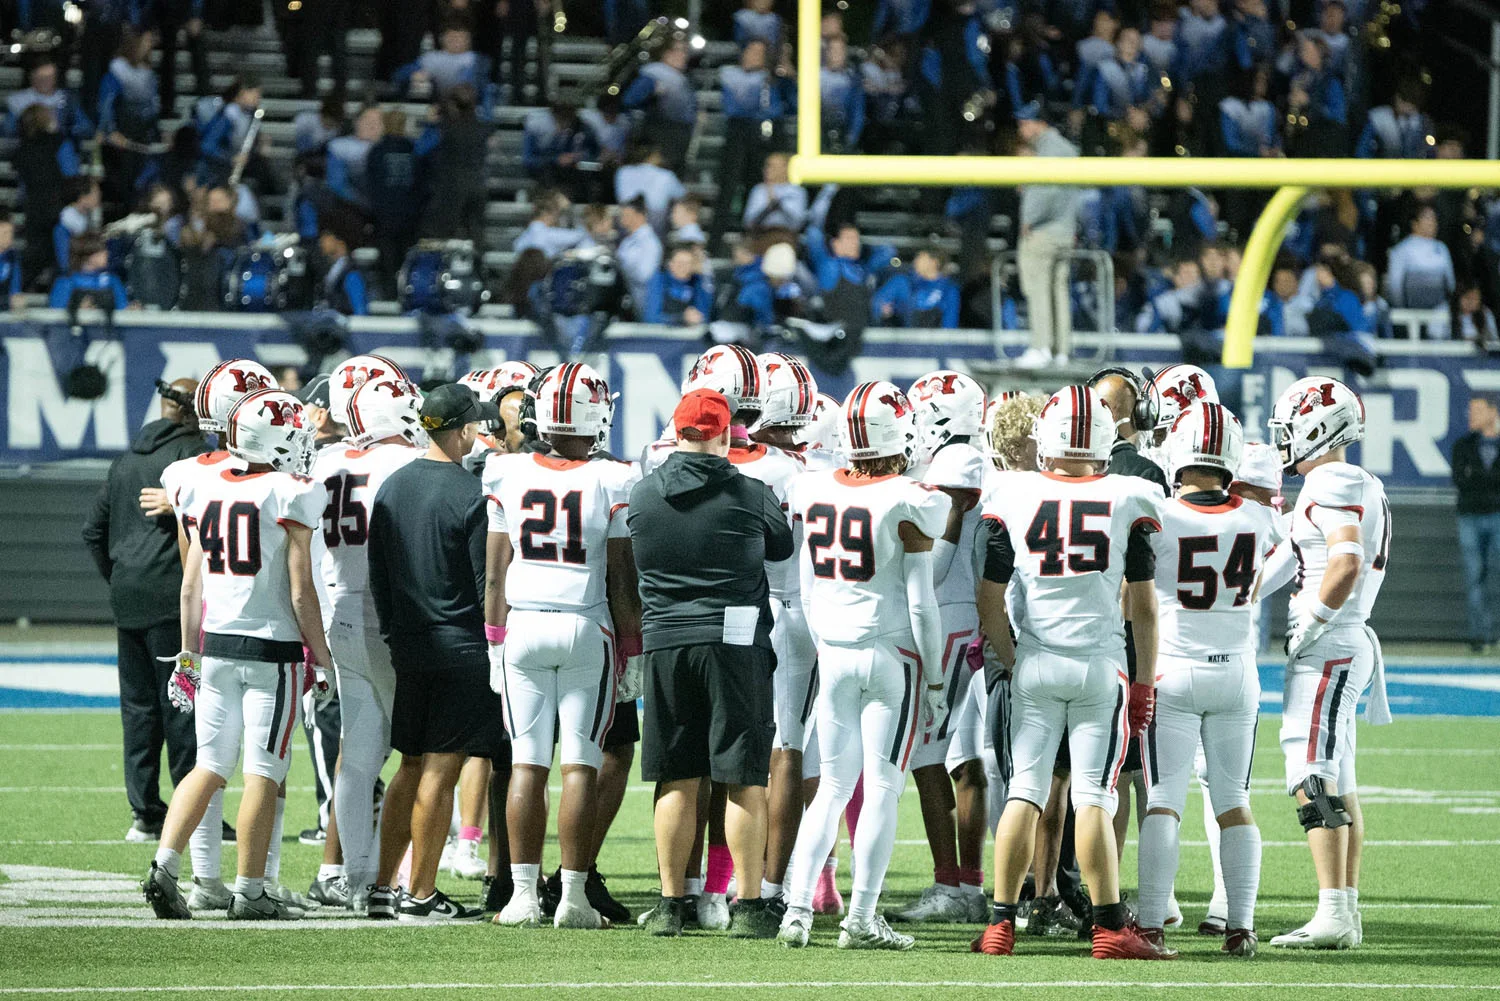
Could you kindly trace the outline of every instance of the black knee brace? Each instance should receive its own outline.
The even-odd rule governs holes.
[[[1310,775],[1302,784],[1301,791],[1310,798],[1308,803],[1298,808],[1298,818],[1305,831],[1321,828],[1333,830],[1351,824],[1353,819],[1346,810],[1341,796],[1327,794],[1322,779]]]

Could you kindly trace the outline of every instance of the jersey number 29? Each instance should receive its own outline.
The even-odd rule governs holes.
[[[870,510],[860,507],[851,507],[840,512],[832,504],[821,503],[810,506],[806,515],[806,541],[814,575],[824,579],[841,579],[852,582],[868,582],[875,574],[874,544],[871,535],[872,522]],[[833,546],[836,538],[846,557],[824,556],[822,551]],[[815,522],[822,522],[820,527],[814,528]]]

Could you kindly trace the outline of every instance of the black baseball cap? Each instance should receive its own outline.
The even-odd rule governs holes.
[[[500,418],[498,407],[492,403],[483,401],[468,387],[454,382],[438,386],[425,394],[420,413],[422,427],[429,432],[449,430],[460,428],[471,423],[489,421],[498,422]]]
[[[301,388],[297,394],[298,399],[303,403],[324,409],[328,409],[330,405],[329,383],[331,378],[326,374],[319,374],[314,377]]]

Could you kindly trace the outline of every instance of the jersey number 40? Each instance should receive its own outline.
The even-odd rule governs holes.
[[[260,512],[257,505],[248,501],[240,501],[230,504],[226,512],[222,501],[213,501],[206,506],[198,524],[199,541],[207,562],[208,571],[214,575],[228,573],[235,576],[254,576],[262,567],[261,541],[259,533]]]

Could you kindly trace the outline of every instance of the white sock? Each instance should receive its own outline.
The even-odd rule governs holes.
[[[1209,915],[1224,916],[1227,910],[1227,898],[1225,878],[1223,874],[1221,852],[1221,833],[1207,788],[1204,785],[1202,798],[1204,822],[1213,871],[1214,888],[1208,909]]]
[[[866,768],[864,775],[865,799],[856,833],[853,858],[853,889],[849,911],[850,918],[859,923],[868,923],[873,918],[896,838],[898,800],[905,783],[905,773],[883,759],[875,769]]]
[[[265,880],[261,878],[254,878],[242,876],[237,876],[233,888],[235,893],[247,899],[256,899],[264,893]]]
[[[189,838],[189,855],[194,876],[201,880],[221,881],[222,864],[223,808],[223,789],[219,789],[212,796],[202,819]]]
[[[684,892],[686,896],[692,897],[701,895],[703,888],[703,878],[689,878],[685,880],[685,887]]]
[[[1344,889],[1320,889],[1318,903],[1314,918],[1324,918],[1329,920],[1340,921],[1344,918],[1347,899]]]
[[[830,871],[830,873],[836,875],[839,862],[837,854],[832,854],[824,861],[824,868]]]
[[[1169,814],[1148,814],[1140,824],[1138,856],[1139,890],[1139,923],[1142,928],[1158,929],[1164,927],[1180,854],[1179,821]]]
[[[1234,929],[1253,929],[1262,858],[1262,842],[1259,828],[1252,824],[1225,828],[1221,834],[1221,859],[1226,897],[1227,927]]]
[[[278,797],[276,801],[275,815],[267,855],[265,871],[265,881],[272,885],[278,885],[286,799]]]
[[[961,896],[983,896],[984,892],[983,887],[971,884],[961,883],[959,888]]]
[[[158,847],[154,857],[156,865],[174,880],[178,879],[180,875],[180,865],[181,853],[165,847]]]
[[[1355,887],[1346,887],[1345,892],[1347,906],[1350,913],[1358,913],[1359,890]]]
[[[338,877],[346,875],[346,869],[344,865],[332,864],[321,864],[318,871],[317,880],[322,881],[332,880]]]
[[[537,883],[540,871],[540,864],[520,864],[512,863],[510,867],[514,886],[514,893],[525,895],[527,899],[535,900],[537,896]]]
[[[578,871],[561,869],[562,899],[574,903],[588,905],[585,890],[588,874],[587,870]]]
[[[772,883],[763,878],[761,881],[761,899],[769,899],[781,895],[783,887],[782,883]]]

